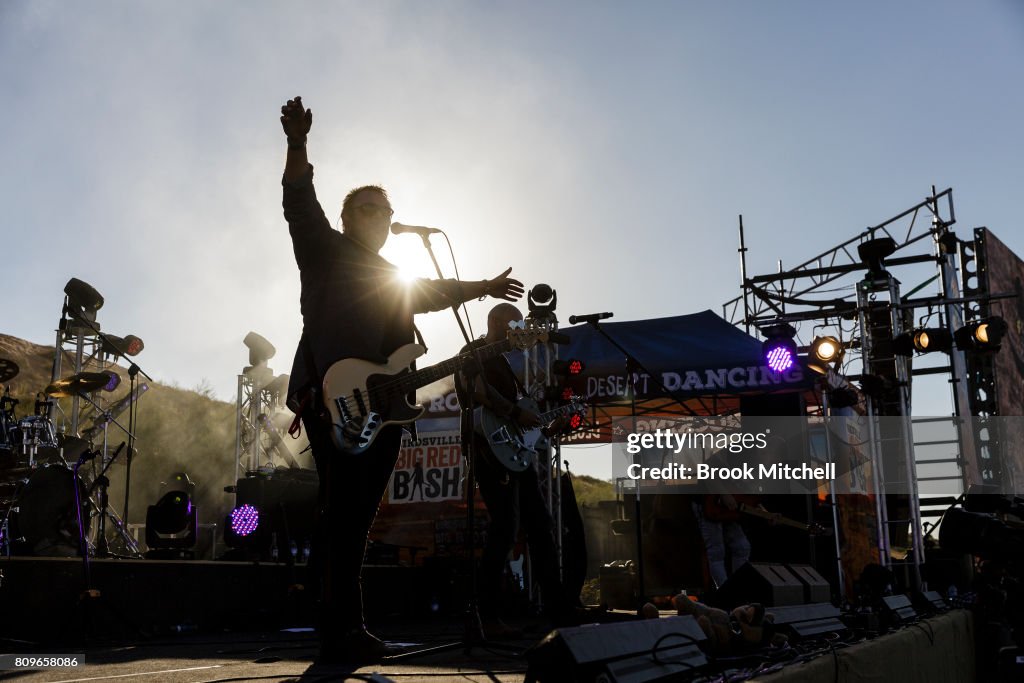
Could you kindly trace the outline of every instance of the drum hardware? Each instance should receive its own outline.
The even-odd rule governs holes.
[[[15,422],[14,407],[19,403],[19,399],[15,399],[10,396],[10,387],[6,386],[3,396],[0,396],[0,450],[7,451],[8,456],[13,449],[10,432]]]
[[[126,530],[122,520],[109,506],[108,488],[110,483],[105,474],[127,444],[123,441],[106,462],[102,471],[91,483],[88,490],[89,495],[96,509],[98,518],[97,529],[97,535],[94,553],[95,557],[107,557],[111,556],[106,536],[106,520],[109,518],[128,550],[134,555],[141,557],[141,553],[135,540]],[[92,459],[100,451],[95,451],[88,459]]]
[[[17,423],[12,440],[16,448],[20,445],[22,456],[27,457],[29,467],[35,466],[37,453],[40,447],[58,448],[58,444],[56,432],[52,422],[48,416],[39,414],[21,418]]]
[[[130,556],[138,558],[144,557],[137,543],[127,530],[125,521],[109,506],[108,493],[109,479],[105,476],[107,471],[127,444],[123,442],[109,458],[104,457],[103,469],[97,477],[90,483],[89,496],[96,495],[98,500],[92,501],[97,510],[98,521],[95,554],[98,558],[111,556],[106,536],[106,520],[110,519],[116,532]],[[128,443],[134,443],[135,435],[115,418],[111,410],[104,410],[86,394],[79,395],[94,407],[99,414],[92,429],[88,430],[90,437],[102,430],[104,447],[98,452],[106,453],[107,431],[110,424],[117,426],[128,436]],[[113,408],[122,411],[126,406],[130,406],[135,402],[130,397],[138,398],[143,390],[143,384]],[[134,448],[129,445],[125,455],[128,468],[135,453]],[[126,494],[128,485],[128,474],[126,474]],[[92,460],[95,454],[86,459]],[[124,510],[127,516],[127,506]]]

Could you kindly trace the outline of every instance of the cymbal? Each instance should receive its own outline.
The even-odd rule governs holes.
[[[79,394],[92,392],[105,387],[110,380],[109,374],[99,372],[82,372],[56,381],[47,386],[44,393],[50,396],[59,398],[72,397]]]
[[[0,358],[0,383],[6,382],[18,375],[20,370],[18,366],[13,360],[2,358]]]

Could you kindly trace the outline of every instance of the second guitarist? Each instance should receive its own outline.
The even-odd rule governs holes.
[[[473,463],[477,481],[490,518],[485,549],[481,560],[479,580],[479,606],[485,637],[492,639],[517,635],[498,618],[501,588],[506,561],[514,545],[520,524],[525,531],[530,554],[533,577],[540,586],[546,616],[557,624],[565,622],[575,606],[575,596],[566,595],[559,577],[553,533],[554,525],[542,497],[535,462],[521,472],[511,472],[500,464],[490,451],[487,441],[474,431],[471,416],[464,414],[462,432],[463,443],[473,439]],[[526,430],[540,426],[538,414],[516,406],[520,385],[506,358],[500,356],[484,361],[473,379],[473,405],[486,407],[501,416],[507,416]],[[504,339],[511,323],[523,320],[521,312],[512,304],[498,304],[488,313],[488,335],[464,347],[463,352]],[[469,373],[459,373],[456,377],[456,388],[461,406],[469,405]]]

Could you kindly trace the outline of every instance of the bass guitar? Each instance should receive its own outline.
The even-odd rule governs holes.
[[[332,364],[324,375],[322,398],[331,420],[331,438],[337,448],[355,456],[366,451],[384,427],[391,424],[408,424],[421,417],[425,410],[422,406],[409,403],[407,397],[410,392],[455,373],[471,362],[488,359],[514,349],[526,349],[539,342],[546,342],[548,333],[545,329],[511,329],[506,339],[454,357],[432,366],[414,371],[409,368],[412,362],[427,351],[422,345],[410,343],[399,347],[383,364],[361,359],[343,359]]]
[[[512,418],[499,416],[486,407],[480,406],[474,410],[474,430],[486,440],[495,459],[507,469],[513,472],[521,472],[532,466],[537,452],[540,440],[544,438],[541,428],[524,429]],[[556,418],[583,412],[586,406],[582,399],[574,396],[567,405],[539,414],[541,424],[546,425]],[[529,398],[522,398],[517,403],[520,409],[539,412],[536,402]]]

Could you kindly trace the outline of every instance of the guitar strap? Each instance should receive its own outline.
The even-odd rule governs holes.
[[[326,418],[326,413],[318,396],[319,377],[314,360],[304,334],[300,339],[300,345],[308,377],[310,378],[310,383],[301,393],[301,398],[295,412],[295,417],[288,429],[288,433],[293,439],[297,439],[301,434],[301,420],[306,411],[311,408],[316,411],[315,417],[322,420]]]
[[[423,336],[421,332],[414,322],[413,327],[414,335],[417,343],[423,347],[425,354],[428,349]],[[415,421],[402,426],[409,434],[411,439],[414,441],[418,439],[417,432],[416,423]],[[415,405],[416,401],[415,390],[413,390],[407,397],[410,404]],[[411,366],[411,371],[416,372],[416,361],[414,360]]]

